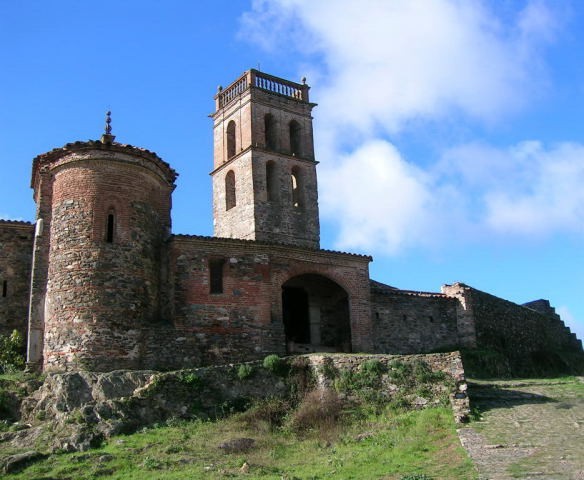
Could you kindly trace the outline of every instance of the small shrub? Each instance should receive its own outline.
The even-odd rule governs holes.
[[[330,389],[322,390],[318,389],[308,393],[298,407],[289,418],[289,425],[292,430],[296,432],[305,432],[314,429],[318,430],[322,433],[335,427],[342,414],[343,403],[336,392]]]
[[[259,431],[272,431],[281,426],[286,416],[289,412],[291,407],[287,401],[277,398],[269,398],[269,399],[256,403],[238,417],[241,422],[248,428],[252,428]]]
[[[162,462],[154,458],[148,456],[144,459],[143,463],[143,467],[149,470],[153,470],[162,469],[164,465],[163,464]]]
[[[18,331],[14,330],[10,336],[0,335],[0,373],[8,373],[23,369],[25,365],[25,359],[23,353],[23,348],[24,342],[22,337]]]
[[[393,394],[390,401],[388,407],[393,410],[401,410],[410,408],[410,403],[405,394],[400,392]]]
[[[360,370],[357,375],[359,386],[362,388],[379,388],[381,380],[381,376],[386,372],[386,368],[378,359],[372,359],[368,360],[362,364]]]
[[[428,399],[433,397],[433,392],[431,388],[427,385],[423,385],[419,387],[415,390],[415,394],[421,397]]]
[[[202,381],[200,377],[196,373],[192,372],[188,373],[182,371],[178,378],[181,383],[188,386],[192,388],[197,388],[202,385]]]
[[[10,427],[10,422],[6,420],[0,420],[0,433],[8,431]]]
[[[412,474],[408,475],[402,476],[400,480],[432,480],[432,477],[430,477],[424,474]]]
[[[412,368],[413,372],[412,372],[416,383],[427,383],[432,381],[434,376],[432,370],[429,365],[425,362],[421,360],[416,360],[413,364]]]
[[[247,364],[243,364],[239,366],[237,371],[237,375],[240,380],[244,380],[251,377],[253,375],[254,371],[253,367],[251,365]]]
[[[340,392],[352,392],[356,393],[360,396],[369,396],[372,390],[377,391],[381,385],[381,377],[386,369],[384,365],[377,360],[373,359],[363,363],[360,369],[356,372],[349,369],[345,369],[341,370],[338,376],[335,380],[335,389]]]
[[[214,411],[214,418],[223,418],[230,415],[247,410],[250,406],[250,399],[246,397],[239,396],[215,405]]]
[[[265,357],[263,361],[263,367],[271,372],[276,375],[283,376],[287,374],[287,366],[285,362],[276,354],[272,354]]]
[[[351,392],[357,390],[358,386],[356,381],[355,376],[351,370],[347,369],[342,369],[337,377],[334,382],[335,389],[339,392]]]

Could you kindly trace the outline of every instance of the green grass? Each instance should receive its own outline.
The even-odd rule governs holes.
[[[209,479],[232,478],[275,479],[400,479],[407,475],[424,474],[433,479],[475,479],[474,469],[458,441],[450,409],[440,407],[417,411],[404,411],[388,410],[378,415],[367,415],[363,412],[351,412],[334,424],[324,423],[313,429],[306,429],[299,432],[289,428],[285,417],[277,428],[268,428],[261,422],[251,426],[240,414],[215,422],[175,422],[169,426],[148,429],[136,434],[112,438],[100,448],[86,452],[57,454],[34,464],[17,474],[7,475],[6,479],[25,479],[30,480],[46,478],[75,479],[113,478],[118,479]],[[223,442],[237,437],[249,437],[256,440],[255,447],[244,453],[225,453],[217,447]],[[245,461],[250,467],[248,474],[239,471]]]

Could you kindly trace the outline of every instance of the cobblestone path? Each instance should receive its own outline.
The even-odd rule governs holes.
[[[584,377],[566,379],[495,381],[491,382],[475,381],[468,382],[472,407],[477,409],[481,418],[458,430],[460,439],[478,469],[480,480],[532,479],[543,480],[584,480]]]

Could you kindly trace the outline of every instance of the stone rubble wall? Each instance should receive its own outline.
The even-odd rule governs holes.
[[[475,289],[468,287],[466,295],[469,299],[475,323],[477,342],[480,349],[491,349],[501,352],[508,358],[511,369],[514,375],[529,374],[538,363],[554,362],[554,356],[560,354],[571,354],[580,359],[580,364],[571,364],[566,366],[575,369],[573,373],[584,372],[584,355],[582,349],[582,344],[556,314],[546,314],[530,308],[516,304]]]
[[[26,337],[29,299],[30,291],[30,275],[32,264],[32,256],[34,237],[34,225],[24,222],[0,220],[0,335],[10,335],[13,330],[18,330],[24,340]]]
[[[332,369],[337,372],[348,371],[355,373],[362,369],[363,364],[372,360],[379,362],[389,372],[382,376],[381,391],[390,401],[393,396],[403,391],[404,387],[395,384],[391,379],[392,365],[397,362],[412,365],[423,363],[433,372],[443,372],[452,382],[453,386],[451,391],[445,391],[445,385],[436,385],[437,389],[434,393],[438,396],[441,392],[448,394],[456,422],[463,423],[467,421],[470,413],[470,405],[467,393],[467,384],[460,351],[445,353],[406,355],[389,355],[379,354],[367,355],[353,354],[349,355],[339,354],[314,354],[307,356],[310,366],[316,377],[317,384],[324,388],[331,388],[333,383],[326,373]],[[413,404],[419,407],[429,405],[438,398],[418,398],[411,399]]]
[[[371,293],[371,312],[373,327],[374,351],[378,353],[410,354],[424,352],[452,350],[458,348],[459,343],[457,325],[457,311],[458,301],[441,294],[417,292],[410,292],[394,289],[373,287]]]

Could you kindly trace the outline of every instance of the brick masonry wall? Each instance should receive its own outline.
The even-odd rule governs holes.
[[[0,220],[0,334],[8,335],[15,329],[19,331],[24,338],[26,338],[30,284],[30,275],[32,260],[34,229],[34,225],[29,223]]]
[[[143,363],[145,368],[169,368],[240,361],[261,358],[270,353],[285,354],[286,344],[282,314],[282,285],[290,279],[304,274],[321,275],[333,281],[348,293],[351,322],[351,335],[354,351],[371,351],[369,291],[368,269],[369,257],[251,242],[202,237],[174,236],[170,245],[170,279],[174,301],[172,311],[173,323],[143,331],[144,349]],[[223,259],[223,294],[210,294],[209,275],[209,259]]]
[[[416,292],[409,292],[395,289],[372,286],[371,293],[371,311],[373,327],[374,348],[377,353],[392,353],[407,354],[450,349],[456,349],[458,345],[457,318],[457,300],[441,294]]]
[[[170,194],[174,186],[172,172],[161,175],[157,164],[142,156],[133,147],[116,146],[109,152],[98,148],[84,148],[80,151],[67,151],[50,159],[52,213],[44,325],[44,369],[59,370],[82,367],[98,370],[121,368],[138,368],[141,356],[140,347],[143,326],[158,322],[161,316],[161,255],[163,243],[170,229]],[[110,213],[114,215],[113,239],[108,243],[106,231]]]

